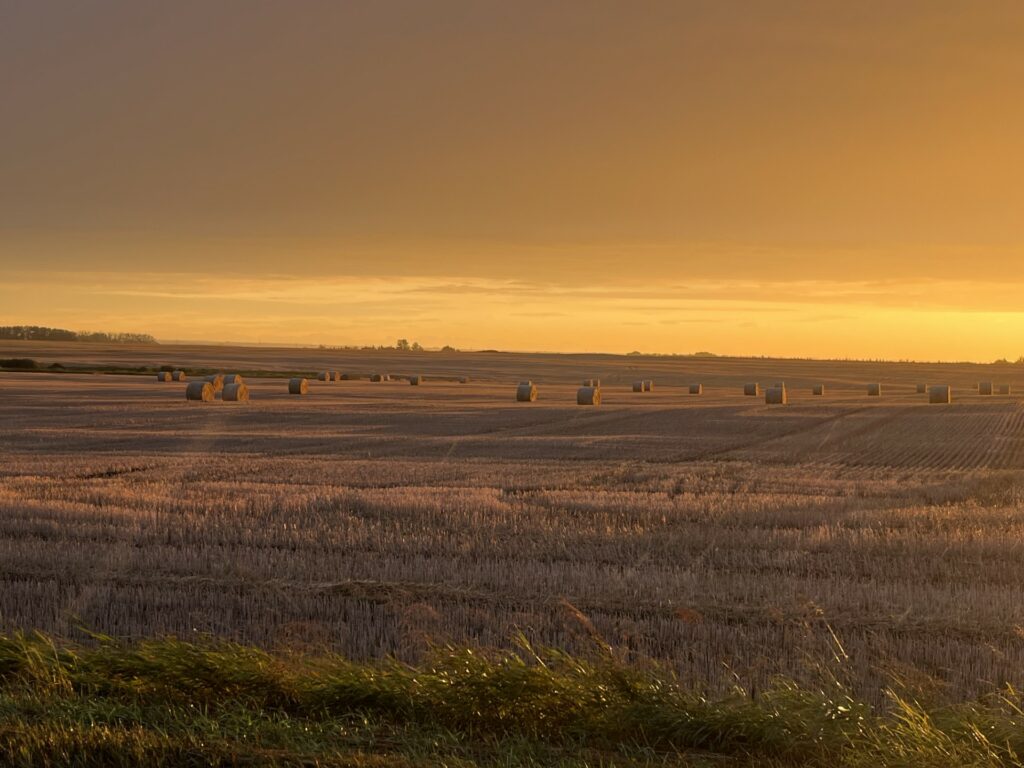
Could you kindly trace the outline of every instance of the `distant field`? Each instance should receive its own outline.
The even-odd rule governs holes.
[[[839,656],[855,687],[870,696],[894,674],[965,697],[1007,681],[1024,686],[1024,492],[1024,411],[1017,397],[975,395],[979,378],[1016,384],[1017,366],[960,366],[597,356],[376,353],[354,355],[306,350],[9,343],[0,345],[0,357],[34,357],[40,361],[272,370],[336,368],[343,371],[470,375],[473,382],[312,383],[308,397],[289,397],[282,379],[253,380],[250,404],[186,403],[182,385],[129,376],[0,373],[0,631],[25,627],[74,636],[76,624],[121,637],[211,633],[268,647],[332,649],[360,659],[389,655],[416,661],[431,642],[505,647],[518,629],[540,643],[580,652],[593,644],[592,628],[627,658],[667,660],[686,680],[722,689],[734,683],[763,685],[773,673],[810,677],[812,661]],[[741,395],[739,384],[787,381],[792,404],[775,408]],[[574,405],[575,387],[584,376],[602,377],[605,403],[598,409]],[[954,384],[953,406],[930,406],[912,387],[916,380]],[[522,377],[542,385],[538,403],[513,403],[514,385]],[[638,378],[654,378],[655,392],[635,395],[627,384]],[[867,381],[883,382],[883,398],[866,397]],[[683,384],[703,382],[703,396],[686,395]],[[817,381],[829,387],[824,398],[809,394]]]

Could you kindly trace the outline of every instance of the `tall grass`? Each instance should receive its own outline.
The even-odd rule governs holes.
[[[84,646],[61,644],[42,634],[0,635],[0,762],[6,765],[254,764],[265,763],[372,765],[438,764],[487,765],[603,764],[607,765],[688,764],[715,759],[714,764],[798,766],[1017,766],[1024,749],[1021,694],[1008,689],[980,700],[953,705],[916,700],[906,692],[890,688],[884,708],[857,701],[835,678],[809,688],[780,679],[756,696],[740,688],[713,698],[685,687],[665,668],[625,664],[604,652],[585,659],[551,649],[534,649],[521,637],[516,651],[486,653],[451,647],[435,649],[428,662],[415,667],[392,661],[362,664],[331,655],[274,655],[258,649],[224,642],[162,639],[127,645],[104,640]]]

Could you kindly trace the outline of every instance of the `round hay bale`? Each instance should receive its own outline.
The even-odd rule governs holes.
[[[929,386],[925,383],[918,383],[916,386],[916,390],[917,394],[925,394],[929,392]]]
[[[205,381],[196,381],[188,384],[186,388],[186,399],[191,400],[207,402],[212,402],[215,398],[215,391],[211,382]]]
[[[759,383],[748,383],[744,385],[744,389],[743,391],[745,396],[759,396],[761,393],[761,389]]]
[[[469,383],[470,379],[468,376],[460,376],[457,381],[461,384],[465,384]]]
[[[984,395],[989,396],[993,394],[993,384],[990,380],[986,382],[980,382],[978,386],[978,390],[980,395]]]
[[[289,380],[288,388],[289,394],[298,395],[305,395],[308,391],[308,384],[307,379],[300,377],[296,377]]]
[[[359,377],[355,374],[343,373],[339,375],[341,380],[355,380]]]
[[[788,395],[785,385],[781,386],[774,386],[770,387],[765,390],[765,404],[788,404]]]
[[[225,385],[222,395],[222,400],[236,402],[245,402],[249,401],[249,391],[247,385],[241,381],[237,383],[229,383]]]
[[[701,395],[703,392],[703,388],[702,384],[689,384],[689,394],[694,395]]]
[[[599,386],[581,386],[577,392],[577,405],[590,405],[597,406],[601,404],[601,391]]]
[[[381,373],[371,375],[370,381],[375,383],[386,382],[390,381],[390,375]]]
[[[645,388],[645,381],[635,381],[632,385],[632,392],[643,392],[647,391]]]
[[[999,384],[996,392],[1000,395],[1010,395],[1012,390],[1010,384]]]
[[[823,396],[825,393],[825,388],[823,384],[817,384],[812,386],[812,394],[815,396]]]
[[[516,398],[517,402],[534,402],[537,398],[538,394],[537,387],[530,382],[520,382],[516,391]]]
[[[595,387],[600,388],[601,384],[600,379],[592,378],[590,379],[584,379],[582,382],[582,386],[587,387]]]
[[[333,372],[333,379],[335,382],[339,382],[343,380],[343,374],[340,372],[337,371]]]
[[[867,395],[873,397],[881,397],[882,387],[880,383],[872,383],[868,385],[867,391]]]
[[[951,403],[951,387],[948,385],[934,385],[929,387],[928,395],[930,404],[947,404]]]
[[[652,380],[644,380],[643,384],[645,392],[652,392],[653,390],[654,384]]]
[[[176,370],[171,373],[172,381],[184,382],[188,379],[184,371],[180,370]]]
[[[229,384],[241,384],[245,382],[242,376],[238,374],[230,374],[225,376],[224,377],[223,382],[225,387]]]
[[[318,381],[328,382],[333,380],[332,373],[327,371],[321,371],[317,376]]]
[[[409,382],[411,386],[416,386],[420,385],[424,378],[420,375],[414,375],[409,377]]]
[[[171,372],[161,371],[156,374],[157,381],[162,382],[168,382],[172,381],[172,376]]]
[[[224,383],[224,378],[223,374],[216,374],[205,377],[205,381],[211,383],[216,393],[222,391]]]

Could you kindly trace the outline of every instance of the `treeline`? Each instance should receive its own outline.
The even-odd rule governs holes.
[[[110,333],[85,331],[77,332],[64,329],[34,326],[0,326],[0,339],[11,340],[58,341],[79,341],[109,343],[130,343],[157,344],[153,335],[137,333]]]

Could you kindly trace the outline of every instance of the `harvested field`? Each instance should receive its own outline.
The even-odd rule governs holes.
[[[833,630],[843,644],[854,686],[870,697],[894,673],[932,681],[959,698],[1004,682],[1024,685],[1024,606],[1018,598],[1024,575],[1024,410],[1018,400],[977,395],[975,367],[936,366],[933,374],[878,365],[839,376],[833,363],[751,361],[750,372],[676,362],[679,371],[641,367],[627,357],[603,369],[587,359],[573,369],[530,368],[510,356],[508,377],[473,370],[472,384],[434,380],[435,370],[423,362],[431,387],[380,387],[360,379],[290,397],[282,379],[246,377],[252,400],[245,409],[215,402],[199,408],[183,398],[183,385],[125,376],[0,373],[0,630],[34,628],[74,636],[76,624],[120,637],[212,633],[268,647],[328,648],[359,658],[419,659],[430,642],[506,646],[518,629],[540,643],[584,651],[594,641],[572,606],[626,657],[664,659],[688,680],[723,689],[735,681],[760,685],[777,672],[799,678],[811,674],[807,660],[829,656]],[[742,395],[741,382],[755,378],[792,381],[789,407],[776,409]],[[602,371],[602,408],[579,409],[574,397],[583,372]],[[916,394],[916,380],[951,380],[955,402],[937,409]],[[509,392],[525,372],[543,385],[543,397],[530,408],[517,407]],[[632,396],[631,381],[651,375],[667,383],[643,399]],[[885,398],[865,398],[863,382],[868,376],[885,384]],[[705,396],[692,399],[683,384],[699,373]],[[829,398],[813,397],[810,381],[827,383]],[[382,358],[366,368],[401,367]]]

